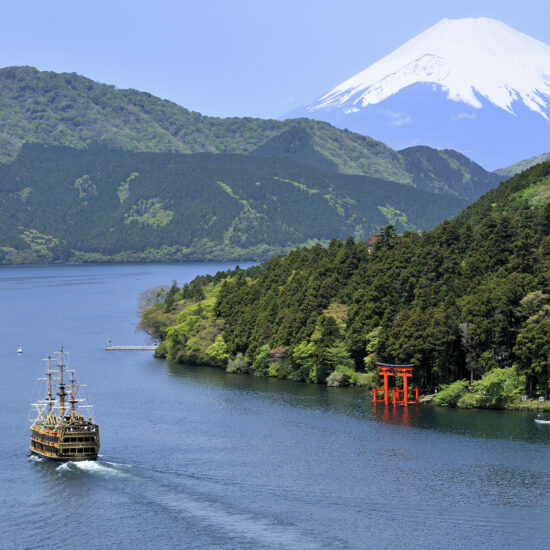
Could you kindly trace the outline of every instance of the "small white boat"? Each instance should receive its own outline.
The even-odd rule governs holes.
[[[19,354],[22,354],[23,352],[22,348],[20,346],[17,350],[18,355]]]
[[[550,424],[550,420],[544,420],[540,418],[535,418],[535,422],[541,424]]]

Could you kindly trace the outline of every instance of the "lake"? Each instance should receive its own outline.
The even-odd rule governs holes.
[[[147,288],[233,267],[229,264],[198,263],[170,265],[131,265],[41,266],[0,268],[0,324],[2,449],[0,455],[0,548],[102,549],[107,548],[263,549],[463,548],[544,548],[550,539],[550,425],[536,425],[533,413],[490,411],[456,411],[424,406],[394,409],[372,408],[369,393],[362,389],[326,387],[226,373],[218,369],[171,364],[152,358],[152,351],[104,351],[108,337],[116,345],[148,345],[147,335],[135,331],[139,296]],[[46,395],[36,377],[43,376],[46,366],[42,359],[63,345],[91,403],[101,432],[101,456],[97,462],[62,464],[29,458],[29,419],[35,418],[28,404]]]

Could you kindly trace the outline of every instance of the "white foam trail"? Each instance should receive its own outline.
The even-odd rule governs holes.
[[[124,467],[128,468],[133,467],[129,464],[126,464],[113,462],[107,461],[100,461],[100,463],[105,464],[111,465],[117,467]]]
[[[40,462],[44,461],[44,458],[42,457],[36,456],[38,455],[31,454],[30,456],[29,454],[28,460],[31,461],[36,462]]]
[[[111,463],[105,463],[94,461],[80,461],[78,462],[66,462],[57,467],[56,470],[61,474],[68,472],[73,472],[82,471],[87,473],[103,475],[114,477],[125,477],[129,475],[121,471],[105,464],[113,464]]]
[[[249,514],[229,512],[216,504],[210,504],[204,501],[193,498],[180,493],[176,494],[170,491],[150,496],[162,505],[170,509],[190,515],[215,528],[225,530],[233,535],[258,541],[262,548],[272,548],[294,550],[298,548],[302,550],[315,550],[320,548],[319,544],[289,525],[279,525],[268,519],[255,517]]]

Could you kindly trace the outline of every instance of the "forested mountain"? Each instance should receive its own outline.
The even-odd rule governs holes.
[[[190,153],[253,154],[257,156],[285,158],[323,170],[349,174],[365,175],[412,185],[424,190],[446,193],[472,200],[498,184],[501,178],[484,170],[461,155],[452,152],[430,149],[423,154],[399,153],[380,142],[360,134],[338,129],[327,123],[304,119],[282,121],[247,118],[214,118],[192,112],[172,102],[135,90],[121,90],[72,73],[41,72],[31,67],[9,67],[0,70],[0,162],[13,161],[24,142],[83,148],[95,144],[131,151]]]
[[[0,166],[0,263],[18,263],[64,261],[139,261],[230,259],[263,259],[306,243],[329,241],[332,237],[365,239],[383,225],[393,222],[400,231],[427,229],[461,211],[469,203],[449,195],[428,193],[403,184],[368,177],[326,172],[280,158],[202,153],[184,155],[165,153],[132,153],[95,145],[84,149],[26,144],[14,162]]]
[[[180,289],[174,284],[166,296],[161,293],[151,295],[142,316],[141,326],[154,336],[164,339],[156,354],[178,361],[221,365],[233,372],[237,371],[334,385],[375,382],[374,361],[416,364],[415,382],[425,389],[467,378],[474,381],[467,392],[468,382],[458,382],[458,400],[463,405],[501,406],[518,398],[520,392],[548,394],[550,343],[550,162],[534,167],[493,189],[452,221],[447,221],[422,235],[412,232],[396,235],[393,226],[386,226],[370,254],[364,242],[332,240],[327,248],[318,245],[300,249],[244,271],[238,270],[213,277],[201,277]]]
[[[541,155],[540,155],[523,160],[517,163],[511,165],[504,168],[499,169],[495,171],[496,174],[508,178],[525,170],[537,164],[548,161],[550,160],[550,153],[546,153]]]
[[[412,182],[417,188],[432,191],[453,194],[473,201],[486,192],[494,188],[505,179],[504,174],[497,174],[488,172],[459,152],[450,149],[438,150],[424,146],[416,146],[398,151],[405,162],[405,168],[412,177]]]

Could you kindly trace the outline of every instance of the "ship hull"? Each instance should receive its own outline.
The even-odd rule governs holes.
[[[97,425],[83,419],[64,418],[60,420],[56,426],[46,426],[36,423],[31,426],[31,439],[30,452],[37,456],[60,462],[66,462],[96,460],[100,449],[99,429]]]
[[[80,457],[63,457],[46,455],[31,449],[29,454],[39,457],[55,462],[72,462],[93,461],[97,461],[97,455],[92,456]]]

